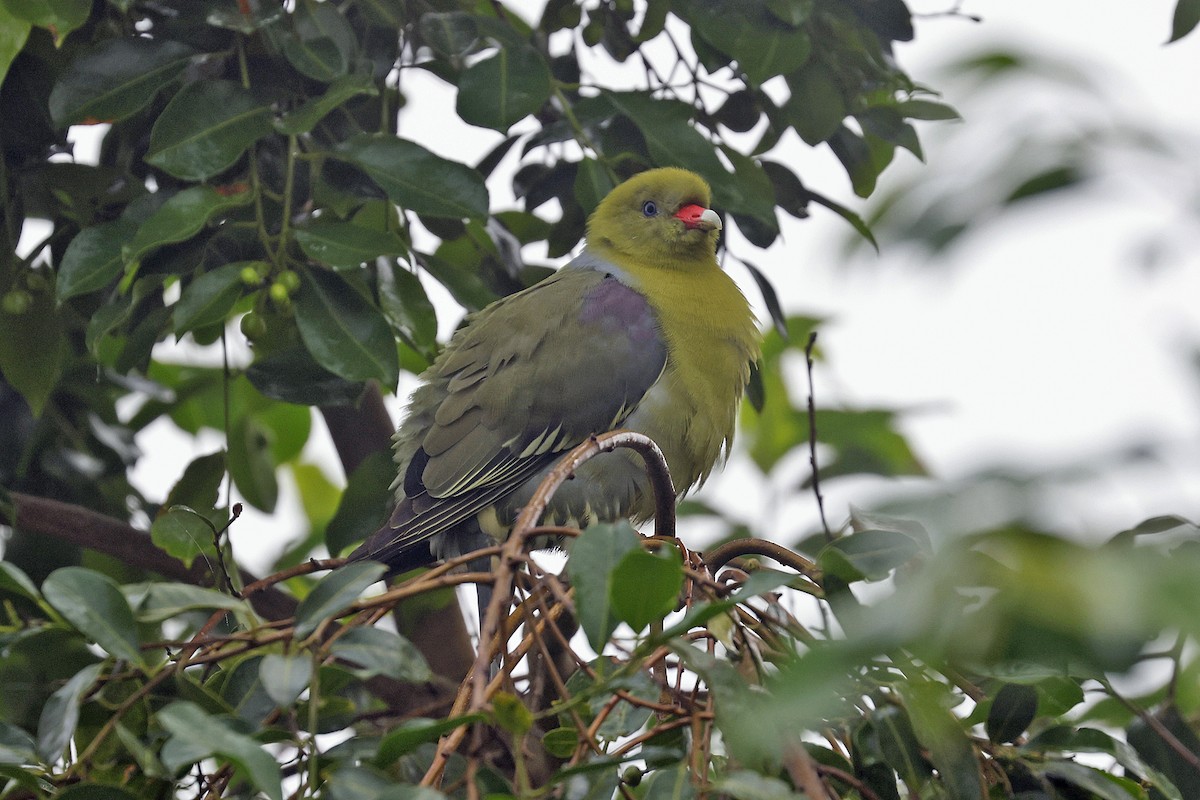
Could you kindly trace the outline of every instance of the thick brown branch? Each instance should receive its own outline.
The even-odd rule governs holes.
[[[357,406],[321,406],[320,410],[338,454],[346,475],[350,475],[362,462],[365,458],[375,452],[387,450],[394,430],[394,424],[384,404],[379,387],[372,382],[363,393]]]
[[[33,533],[49,536],[109,555],[130,566],[154,572],[164,577],[199,586],[212,587],[214,583],[211,573],[201,561],[197,561],[190,567],[156,547],[147,534],[119,520],[76,505],[52,499],[12,492],[11,496],[16,507],[15,527]],[[288,594],[272,589],[257,594],[249,600],[258,613],[267,619],[276,620],[294,616],[297,602]],[[243,584],[253,583],[258,578],[242,570]]]

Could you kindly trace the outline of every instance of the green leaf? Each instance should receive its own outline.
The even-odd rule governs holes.
[[[122,250],[137,229],[137,224],[125,219],[118,220],[85,228],[72,238],[63,255],[57,274],[57,293],[60,301],[105,288],[120,274],[124,265]]]
[[[176,80],[197,52],[179,41],[164,38],[121,37],[104,39],[69,61],[49,96],[49,110],[56,126],[64,128],[70,125],[120,121],[139,111],[152,101],[159,91]]]
[[[378,287],[381,307],[395,331],[408,340],[414,348],[431,360],[436,350],[437,318],[436,311],[417,275],[393,262],[378,268]]]
[[[363,679],[377,675],[381,675],[400,681],[418,683],[430,680],[432,674],[421,652],[407,639],[395,633],[377,627],[357,627],[347,631],[334,642],[330,651],[339,658],[358,665],[359,669],[354,670],[354,674]]]
[[[552,88],[550,70],[541,54],[531,46],[524,43],[515,43],[500,47],[495,55],[476,62],[466,69],[459,81],[456,111],[461,118],[470,124],[494,129],[504,133],[514,124],[529,115],[537,112],[550,97]]]
[[[199,512],[185,505],[173,505],[157,515],[151,525],[151,539],[156,547],[181,561],[189,568],[197,557],[216,557],[214,522]]]
[[[898,103],[895,108],[904,118],[933,121],[939,121],[958,120],[962,118],[953,107],[939,102],[921,99],[913,99]]]
[[[503,730],[512,734],[520,736],[528,732],[533,724],[533,717],[531,712],[517,696],[508,692],[501,691],[496,693],[492,701],[492,713],[495,724]]]
[[[655,770],[650,776],[642,796],[643,800],[692,800],[696,795],[695,787],[692,785],[690,765],[686,763],[681,763],[671,768]]]
[[[1024,732],[1036,715],[1038,704],[1038,691],[1033,686],[1022,684],[1010,683],[1005,685],[996,693],[987,717],[986,728],[989,739],[998,744],[1012,742]]]
[[[386,768],[402,756],[411,752],[422,744],[435,741],[443,735],[461,726],[483,721],[484,715],[477,713],[437,720],[415,719],[405,720],[386,734],[381,742],[377,755],[373,763],[380,768]]]
[[[603,198],[614,188],[613,179],[603,164],[595,159],[589,157],[580,161],[573,188],[574,196],[586,215],[590,215]]]
[[[903,708],[893,705],[884,705],[871,714],[871,723],[878,740],[879,748],[887,764],[909,785],[920,785],[929,775],[931,771],[921,752],[920,746],[908,715]]]
[[[1173,15],[1171,36],[1168,43],[1177,41],[1192,32],[1200,22],[1200,0],[1178,0]]]
[[[37,751],[47,762],[52,763],[59,760],[74,734],[79,720],[80,706],[83,696],[99,679],[103,665],[98,663],[84,667],[49,697],[42,709],[38,724],[38,734]]]
[[[259,673],[262,684],[268,696],[279,706],[285,708],[290,707],[308,686],[312,678],[313,671],[311,659],[305,655],[267,654],[259,664]]]
[[[827,545],[818,555],[818,562],[822,569],[849,582],[864,580],[878,581],[887,577],[893,569],[907,563],[921,552],[918,542],[908,535],[900,532],[884,530],[865,530],[847,535]]]
[[[41,598],[36,586],[26,573],[17,566],[8,561],[0,560],[0,592],[6,592],[23,597],[35,603],[40,602]]]
[[[357,48],[357,41],[353,29],[334,5],[314,0],[303,0],[297,4],[292,18],[295,28],[295,36],[288,36],[283,41],[283,51],[289,62],[302,73],[318,81],[329,82],[345,74],[355,55]]]
[[[300,135],[311,132],[327,115],[351,99],[360,95],[378,96],[378,89],[367,75],[348,74],[337,78],[326,90],[324,94],[309,100],[298,108],[285,114],[275,125],[276,130],[286,135]]]
[[[304,253],[314,260],[338,269],[356,268],[383,255],[403,255],[409,250],[402,238],[395,231],[380,230],[349,222],[327,220],[322,218],[294,230],[294,235]]]
[[[351,405],[362,395],[363,383],[347,381],[322,367],[302,344],[297,343],[260,357],[247,369],[246,376],[255,388],[265,396],[277,400],[304,405]]]
[[[480,173],[464,164],[441,158],[415,142],[380,134],[360,134],[341,144],[333,154],[358,166],[383,190],[392,201],[415,213],[435,217],[463,218],[468,217],[480,218],[487,215],[489,204],[487,188]]]
[[[579,743],[579,734],[574,728],[566,727],[559,727],[546,732],[542,738],[542,743],[547,752],[556,758],[565,760],[571,757]]]
[[[69,786],[55,795],[55,800],[140,800],[138,796],[121,787],[94,783],[82,783]]]
[[[903,697],[918,740],[928,750],[930,759],[942,777],[943,784],[949,795],[957,800],[984,800],[985,795],[979,763],[960,722],[943,704],[947,691],[945,687],[931,682],[914,682],[897,687]]]
[[[131,285],[141,260],[152,251],[169,244],[185,241],[200,232],[210,218],[221,212],[252,202],[254,194],[248,187],[236,186],[230,190],[221,190],[205,184],[188,188],[172,196],[139,226],[131,241],[122,248],[122,255],[127,263],[125,277],[122,281],[122,290]]]
[[[183,180],[203,181],[231,167],[249,146],[272,131],[271,111],[238,83],[222,80],[199,80],[184,87],[171,101],[156,120],[151,132],[149,150],[144,158],[147,162]]]
[[[639,548],[624,555],[613,571],[609,597],[613,613],[636,632],[640,632],[652,622],[660,620],[676,608],[683,583],[683,564],[679,550],[673,547],[665,547],[655,554]]]
[[[398,354],[390,326],[380,310],[353,285],[337,274],[324,269],[303,269],[302,274],[302,287],[296,299],[296,320],[305,346],[321,366],[348,380],[359,381],[375,378],[390,389],[395,387],[399,376]]]
[[[0,374],[25,400],[35,417],[40,417],[61,376],[69,354],[69,346],[65,333],[65,323],[50,290],[32,292],[32,303],[21,314],[0,310]]]
[[[600,96],[635,123],[645,139],[650,153],[657,164],[685,167],[703,176],[712,186],[717,203],[728,210],[735,210],[725,202],[724,188],[729,176],[717,155],[713,144],[698,131],[692,122],[692,107],[680,101],[655,98],[644,92],[603,92]]]
[[[316,584],[311,591],[301,602],[297,610],[294,635],[297,640],[305,638],[315,631],[319,625],[340,612],[356,600],[366,588],[380,579],[387,570],[385,565],[368,561],[350,563],[332,572]]]
[[[360,542],[377,530],[386,520],[393,502],[390,486],[396,477],[397,468],[389,451],[376,451],[365,458],[348,478],[347,485],[335,512],[326,529],[325,542],[330,553],[337,554],[352,544]]]
[[[1134,720],[1126,732],[1127,739],[1143,760],[1168,778],[1184,798],[1200,797],[1200,768],[1195,767],[1195,760],[1200,754],[1200,738],[1174,706],[1166,706],[1155,714],[1159,723],[1192,758],[1186,757],[1165,740],[1163,736],[1140,717]]]
[[[576,592],[578,616],[582,627],[593,649],[600,652],[619,623],[619,619],[612,607],[613,571],[624,556],[639,547],[639,537],[629,524],[623,523],[590,526],[572,542],[566,568]]]
[[[473,16],[460,10],[450,12],[429,12],[421,15],[418,27],[422,40],[443,57],[463,56],[475,43],[479,37],[478,27]]]
[[[874,190],[879,172],[874,163],[870,151],[862,138],[843,125],[840,125],[834,135],[827,140],[830,147],[843,166],[851,180],[853,191],[860,197],[868,197]]]
[[[148,623],[158,623],[193,610],[236,610],[249,608],[245,600],[211,589],[180,583],[153,582],[139,585],[128,585],[123,588],[139,622]]]
[[[0,765],[12,765],[31,764],[38,759],[36,745],[32,737],[21,728],[6,721],[0,720]],[[56,755],[62,753],[61,749],[56,751]]]
[[[788,24],[771,12],[763,0],[709,0],[701,3],[675,4],[672,9],[690,24],[694,32],[716,48],[734,59],[753,84],[761,84],[773,76],[787,74],[802,66],[808,60],[812,47],[807,31],[803,28]]]
[[[241,261],[227,264],[205,273],[188,283],[179,300],[173,308],[173,325],[177,337],[182,337],[185,333],[207,326],[225,322],[245,287],[241,279],[243,268],[253,267],[264,262]]]
[[[792,94],[784,106],[788,122],[805,143],[814,146],[828,139],[837,131],[846,115],[847,111],[841,88],[834,73],[822,62],[814,61],[797,72],[788,75],[787,82]]]
[[[42,590],[46,600],[75,628],[113,656],[139,666],[145,665],[139,648],[140,642],[135,621],[131,609],[117,585],[112,579],[95,571],[80,567],[70,566],[55,570],[43,582]]]
[[[32,27],[30,23],[13,15],[4,4],[0,2],[0,84],[2,84],[13,61],[24,47]]]
[[[53,35],[55,47],[61,47],[66,37],[72,32],[86,24],[92,9],[91,0],[4,0],[3,4],[10,14],[34,26],[47,29]]]
[[[787,783],[779,779],[748,770],[738,770],[727,774],[713,782],[713,788],[723,795],[727,795],[738,800],[793,800],[802,796],[795,793]]]
[[[274,758],[253,739],[239,732],[223,720],[209,715],[199,705],[186,701],[176,701],[162,709],[157,716],[158,721],[193,756],[192,763],[210,755],[216,755],[228,759],[239,773],[271,800],[283,800],[280,770]]]
[[[1071,761],[1062,760],[1040,765],[1036,770],[1039,774],[1072,784],[1085,790],[1097,800],[1144,800],[1147,796],[1138,783],[1128,778],[1123,778]]]
[[[228,468],[233,481],[247,502],[266,513],[270,513],[274,510],[278,497],[279,488],[275,470],[276,464],[271,454],[272,432],[253,414],[242,414],[234,420],[229,433]]]

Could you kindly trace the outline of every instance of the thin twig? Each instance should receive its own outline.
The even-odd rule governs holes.
[[[809,442],[813,489],[826,539],[830,541],[834,538],[826,518],[823,498],[819,484],[819,471],[817,457],[817,432],[813,377],[813,368],[814,364],[813,351],[817,338],[816,330],[810,332],[805,348],[805,351],[809,389],[807,404],[809,423]]]

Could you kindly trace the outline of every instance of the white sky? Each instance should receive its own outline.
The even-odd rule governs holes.
[[[733,243],[777,283],[787,311],[831,317],[819,336],[829,362],[816,373],[818,403],[913,408],[903,428],[936,477],[950,481],[999,462],[1035,471],[1071,464],[1104,466],[1104,472],[1048,492],[1052,522],[1067,533],[1107,534],[1161,512],[1200,517],[1200,414],[1196,376],[1186,370],[1187,349],[1200,342],[1200,260],[1193,252],[1147,277],[1132,259],[1140,237],[1178,216],[1177,196],[1190,196],[1192,218],[1171,226],[1190,225],[1190,245],[1200,240],[1196,163],[1158,193],[1135,174],[1067,204],[1049,200],[1033,204],[970,237],[953,252],[953,263],[927,268],[913,252],[899,247],[841,264],[846,225],[820,208],[804,223],[786,218],[783,241],[765,255]],[[1106,100],[1152,127],[1184,131],[1194,145],[1200,137],[1200,108],[1194,85],[1200,70],[1200,33],[1165,48],[1174,1],[1060,0],[1055,4],[1003,0],[967,0],[962,11],[984,17],[980,24],[944,17],[920,19],[915,42],[898,48],[900,61],[918,82],[950,88],[934,71],[954,54],[996,45],[1041,50],[1075,63],[1104,88]],[[816,524],[812,495],[794,489],[808,467],[798,458],[764,487],[743,459],[705,487],[702,497],[752,519],[767,508],[755,531],[786,542]],[[415,123],[453,108],[453,96],[436,92],[405,83],[409,104],[400,132],[450,157],[468,161],[498,140],[494,132],[467,130],[454,134]],[[283,539],[298,535],[293,491],[287,486],[274,519],[248,513],[237,526],[235,549],[249,567],[260,570]],[[161,495],[195,453],[157,427],[141,442],[146,453],[135,476],[154,498]],[[845,519],[850,504],[863,506],[899,490],[929,490],[929,481],[856,480],[823,484],[831,523]],[[861,211],[833,157],[795,148],[796,168],[806,183]],[[1097,457],[1143,440],[1170,444],[1163,462],[1109,470]],[[902,155],[894,172],[936,175],[953,149],[933,123],[921,127],[929,169]],[[309,453],[338,481],[342,476],[319,424]],[[989,129],[1003,136],[1003,122],[981,115],[963,123],[974,142],[986,142]],[[494,207],[506,207],[508,170],[491,184]],[[448,307],[441,314],[442,331],[452,329],[459,314]],[[939,11],[952,3],[913,2],[914,11]],[[730,270],[753,299],[758,295],[745,273]],[[949,92],[946,101],[965,109],[972,99]],[[954,516],[928,510],[934,528]],[[221,445],[214,435],[194,452],[210,452]],[[794,397],[803,402],[804,384],[799,382]],[[530,19],[542,3],[530,2]]]

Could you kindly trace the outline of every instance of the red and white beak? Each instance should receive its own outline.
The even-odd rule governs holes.
[[[683,221],[688,229],[718,230],[722,227],[720,219],[715,211],[697,204],[690,204],[682,207],[674,216]]]

